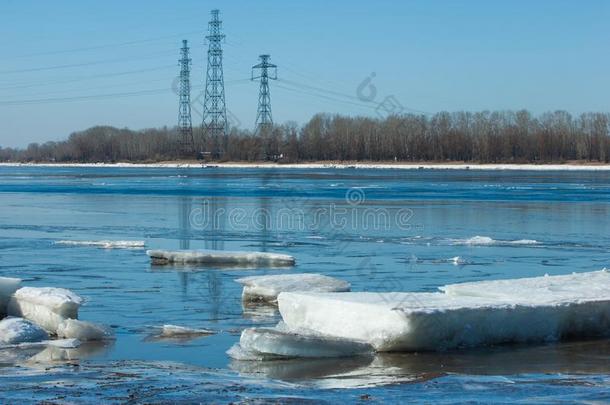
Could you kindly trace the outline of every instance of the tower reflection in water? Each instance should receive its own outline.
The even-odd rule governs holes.
[[[179,250],[191,250],[192,240],[203,240],[203,248],[211,250],[224,250],[223,234],[226,228],[226,215],[216,215],[225,212],[226,200],[215,196],[208,196],[200,197],[196,195],[191,175],[184,173],[182,194],[178,199],[178,234]],[[218,270],[206,268],[204,272],[196,274],[188,271],[182,271],[178,272],[184,298],[189,300],[189,284],[196,280],[196,291],[209,304],[210,320],[218,320],[222,301],[222,279]],[[195,229],[191,221],[194,207],[209,217],[196,226],[196,236],[194,233]],[[213,175],[206,180],[210,183],[209,190],[215,190],[222,186],[222,178],[218,175]]]

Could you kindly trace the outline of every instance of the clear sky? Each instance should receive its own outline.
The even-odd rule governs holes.
[[[428,112],[465,110],[528,109],[535,113],[563,109],[575,113],[586,111],[610,111],[610,2],[590,0],[432,1],[341,0],[331,1],[138,1],[92,0],[66,1],[0,0],[0,146],[25,146],[29,143],[63,139],[72,132],[100,124],[137,129],[177,125],[177,97],[172,90],[181,39],[189,39],[192,56],[193,99],[201,92],[205,67],[204,37],[211,8],[220,8],[226,36],[225,51],[226,102],[238,125],[251,129],[255,122],[258,92],[257,84],[247,80],[260,53],[271,53],[280,79],[271,86],[274,122],[304,122],[317,112],[375,116],[384,112],[379,105],[393,95],[394,107]],[[199,125],[202,119],[195,110],[192,122]],[[359,86],[374,73],[370,85]]]

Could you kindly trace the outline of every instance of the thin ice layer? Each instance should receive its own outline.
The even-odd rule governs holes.
[[[253,276],[237,279],[236,281],[244,286],[242,297],[244,301],[251,301],[255,300],[268,301],[276,301],[278,295],[282,292],[307,291],[312,292],[345,292],[350,290],[350,284],[345,281],[330,277],[318,274],[283,274],[279,275]]]
[[[128,249],[145,248],[145,241],[116,241],[110,240],[88,241],[61,240],[54,242],[59,245],[74,246],[86,246],[97,247],[107,249]]]
[[[350,339],[366,341],[380,351],[401,351],[438,350],[514,342],[540,342],[557,340],[568,337],[610,336],[610,278],[593,274],[585,274],[580,282],[544,293],[538,294],[536,287],[524,288],[524,280],[517,280],[519,287],[512,288],[513,294],[507,297],[460,296],[440,293],[333,293],[324,294],[304,293],[281,293],[278,299],[279,309],[285,323],[292,329],[309,329],[321,334]],[[594,289],[589,285],[593,277],[598,284]],[[563,285],[560,279],[555,285]]]
[[[7,345],[13,345],[25,343],[41,342],[48,339],[48,335],[45,330],[29,321],[22,318],[10,317],[12,318],[6,318],[0,321],[0,344]]]
[[[340,338],[312,335],[299,334],[274,328],[251,328],[243,331],[239,343],[240,347],[244,352],[254,354],[253,358],[260,356],[264,358],[308,357],[309,358],[342,357],[364,354],[372,352],[372,347],[365,343]],[[234,353],[240,352],[233,349]]]
[[[67,319],[78,319],[78,309],[82,302],[82,299],[74,293],[66,289],[49,287],[23,287],[15,292],[8,305],[8,314],[14,316],[23,317],[39,325],[49,332],[55,334],[60,323]]]
[[[0,318],[6,314],[6,309],[12,295],[16,291],[20,288],[21,279],[14,278],[0,277]]]
[[[438,288],[445,293],[454,296],[465,296],[495,298],[507,300],[516,297],[527,296],[527,291],[531,291],[539,298],[551,301],[558,298],[565,300],[589,300],[610,295],[609,289],[610,283],[610,272],[605,269],[600,271],[556,276],[546,276],[527,278],[471,282],[446,285]]]
[[[295,258],[288,255],[263,252],[237,252],[206,250],[184,250],[176,251],[154,250],[148,250],[147,254],[155,264],[167,264],[171,263],[180,264],[202,264],[213,265],[236,266],[291,266],[295,264]]]
[[[173,337],[177,338],[184,337],[189,337],[205,335],[211,335],[215,333],[214,331],[207,329],[199,329],[167,324],[162,326],[161,332],[159,336],[164,337],[172,338]]]

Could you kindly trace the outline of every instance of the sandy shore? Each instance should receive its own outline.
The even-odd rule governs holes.
[[[411,170],[427,169],[446,170],[510,170],[533,171],[610,171],[610,164],[595,164],[579,162],[560,164],[488,164],[466,163],[407,163],[393,162],[387,163],[365,162],[326,162],[286,164],[268,163],[229,162],[225,163],[206,163],[194,161],[174,162],[142,163],[8,163],[0,163],[0,167],[106,167],[129,168],[233,168],[237,169],[244,168],[269,169],[380,169]]]

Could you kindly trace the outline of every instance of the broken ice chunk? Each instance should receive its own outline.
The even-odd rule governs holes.
[[[288,255],[263,252],[237,252],[206,250],[184,250],[176,251],[150,250],[146,252],[154,264],[192,264],[209,265],[232,266],[292,266],[296,263],[294,257]]]
[[[18,290],[20,287],[21,280],[16,278],[0,277],[0,318],[7,314],[6,313],[7,306],[14,292]]]
[[[352,340],[318,335],[304,334],[292,332],[275,328],[251,328],[243,331],[241,336],[239,346],[246,352],[265,357],[269,356],[285,358],[298,357],[316,358],[331,357],[345,357],[366,354],[372,352],[372,347],[368,344]]]
[[[29,321],[22,318],[10,317],[0,321],[0,344],[13,345],[25,343],[41,342],[49,338],[45,330]]]
[[[14,316],[23,317],[39,325],[52,334],[56,334],[59,324],[66,319],[78,319],[78,309],[82,302],[82,299],[74,293],[66,289],[60,288],[44,287],[40,288],[34,287],[23,287],[15,292],[8,305],[8,314]]]
[[[318,274],[284,274],[280,275],[253,276],[237,279],[236,281],[244,286],[242,297],[243,301],[262,301],[273,302],[277,301],[277,296],[282,292],[299,291],[322,292],[344,292],[350,290],[350,284],[345,281],[330,277]]]
[[[81,321],[73,319],[66,319],[59,324],[57,328],[57,336],[60,338],[73,339],[77,339],[82,342],[89,341],[93,341],[109,339],[113,337],[113,334],[111,330],[100,325],[89,322]]]

